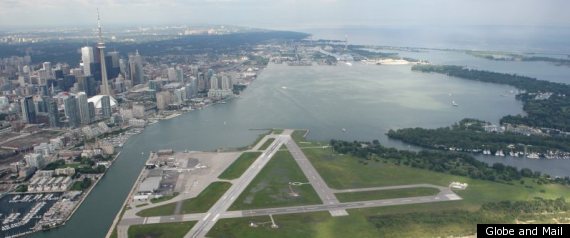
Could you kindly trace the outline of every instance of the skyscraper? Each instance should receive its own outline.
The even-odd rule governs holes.
[[[81,124],[89,124],[91,121],[87,96],[85,92],[79,92],[77,95],[77,103],[79,111],[80,118]]]
[[[135,54],[133,55],[129,55],[129,64],[130,78],[129,78],[132,82],[134,87],[134,85],[135,85],[144,83],[143,74],[142,58],[137,50]]]
[[[210,78],[210,90],[215,90],[219,89],[219,86],[218,81],[219,83],[218,76],[215,74],[213,74]]]
[[[112,79],[118,77],[120,73],[120,56],[119,52],[115,50],[116,51],[107,52],[107,56],[106,60],[107,62],[108,78]]]
[[[35,112],[38,113],[44,113],[48,112],[47,107],[47,97],[37,97],[37,95],[34,99]]]
[[[121,74],[126,78],[128,78],[128,74],[129,70],[128,68],[129,66],[127,60],[120,58],[119,61],[120,74]]]
[[[33,124],[37,123],[35,105],[33,101],[33,97],[31,96],[27,96],[20,100],[22,113],[22,118],[25,122],[29,124]]]
[[[171,81],[179,81],[177,80],[177,76],[176,69],[172,67],[170,68],[168,68],[167,72],[168,80]]]
[[[111,95],[111,92],[109,87],[107,71],[106,66],[105,56],[106,56],[104,52],[105,46],[102,35],[102,31],[100,21],[99,10],[98,12],[98,36],[99,40],[97,46],[99,50],[100,63],[101,69],[102,78],[101,85],[101,94],[104,95]]]
[[[54,74],[53,74],[51,62],[44,62],[42,65],[42,69],[45,70],[47,77],[47,79],[52,79],[54,78]]]
[[[60,122],[59,117],[58,106],[56,101],[52,99],[49,99],[47,102],[48,115],[50,127],[60,127]]]
[[[182,82],[184,81],[184,77],[183,70],[180,68],[176,68],[176,77],[178,82]]]
[[[111,117],[112,113],[110,97],[106,95],[101,98],[101,104],[102,114],[104,118],[108,118]]]
[[[221,79],[221,83],[220,88],[223,90],[232,90],[233,88],[232,80],[231,79],[228,75],[224,74],[223,74]]]
[[[94,102],[88,102],[89,121],[89,123],[94,122],[95,120],[96,113],[95,106]]]
[[[64,107],[65,113],[68,119],[69,126],[74,128],[79,126],[80,124],[80,118],[78,110],[76,97],[72,95],[70,95],[65,99],[64,100]]]
[[[117,68],[117,70],[120,66],[119,64],[120,59],[120,55],[118,51],[110,51],[112,52],[108,52],[107,55],[108,56],[111,58],[111,67],[113,68]]]
[[[84,75],[89,76],[87,75],[92,75],[92,71],[91,66],[95,61],[94,56],[93,47],[87,46],[81,48],[81,56],[83,67]]]

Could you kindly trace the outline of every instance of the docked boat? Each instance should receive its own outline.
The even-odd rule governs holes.
[[[502,150],[498,150],[497,152],[496,150],[495,156],[504,157],[505,155],[503,151]]]
[[[540,157],[538,153],[531,153],[527,155],[527,158],[532,159],[539,159]]]

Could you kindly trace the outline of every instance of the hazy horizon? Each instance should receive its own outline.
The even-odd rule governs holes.
[[[163,1],[141,0],[30,0],[26,1],[8,0],[0,0],[0,29],[64,26],[73,27],[94,25],[96,21],[96,9],[100,8],[103,26],[172,25],[233,25],[249,27],[273,29],[305,29],[316,28],[412,26],[487,26],[570,27],[570,16],[564,12],[570,8],[570,2],[561,0],[536,1],[532,0],[509,0],[495,1],[491,0],[471,1],[442,0],[422,1],[413,0],[393,1],[380,1],[368,0],[358,1],[336,0],[308,0],[304,1],[294,0],[273,1],[253,0],[169,0]]]

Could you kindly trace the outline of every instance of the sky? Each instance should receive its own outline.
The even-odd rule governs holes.
[[[100,8],[103,25],[144,25],[185,24],[189,25],[210,24],[224,24],[275,29],[330,28],[348,26],[460,26],[464,25],[471,26],[491,25],[502,26],[555,26],[570,27],[570,1],[566,0],[392,0],[388,1],[382,0],[0,0],[0,28],[24,27],[63,26],[93,25],[96,20],[96,9]]]

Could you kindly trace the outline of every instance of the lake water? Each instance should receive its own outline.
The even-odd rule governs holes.
[[[490,50],[524,52],[543,53],[567,58],[570,53],[570,45],[567,41],[570,37],[570,27],[523,26],[404,26],[385,27],[354,27],[319,29],[295,29],[312,34],[314,39],[341,40],[348,38],[349,44],[359,44],[393,46],[434,48],[445,49]]]
[[[342,64],[338,66],[291,67],[286,65],[270,65],[240,97],[226,104],[214,105],[202,110],[194,111],[168,121],[163,121],[150,126],[142,133],[133,137],[126,143],[120,156],[66,226],[53,231],[34,234],[32,237],[52,238],[69,237],[96,238],[104,237],[113,220],[142,167],[149,151],[167,148],[178,150],[211,150],[221,147],[238,147],[250,144],[260,132],[253,128],[310,128],[309,138],[315,140],[343,139],[348,140],[368,140],[379,139],[384,145],[409,148],[399,142],[390,140],[384,135],[388,130],[406,127],[436,127],[447,126],[469,116],[497,123],[503,115],[521,113],[521,103],[514,99],[514,95],[504,96],[512,87],[451,78],[443,75],[412,72],[409,66],[381,66],[356,64],[352,67]],[[568,161],[529,161],[522,158],[520,163],[510,159],[513,164],[528,166],[533,169],[569,175],[570,167]],[[451,101],[460,105],[453,108]]]

